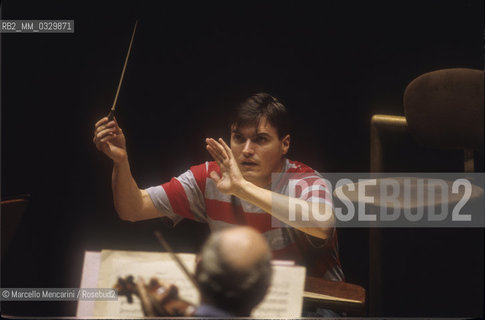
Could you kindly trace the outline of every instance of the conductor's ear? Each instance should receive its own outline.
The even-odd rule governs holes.
[[[288,153],[290,145],[290,134],[288,134],[281,140],[282,154],[285,155]]]

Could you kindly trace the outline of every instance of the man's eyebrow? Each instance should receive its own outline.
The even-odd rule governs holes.
[[[264,137],[270,137],[270,134],[265,132],[259,132],[258,131],[257,136]]]
[[[265,137],[269,138],[272,136],[269,133],[265,132],[257,132],[252,136],[254,137],[258,136],[259,137]],[[232,128],[231,133],[243,136],[243,134],[237,129],[233,129]]]

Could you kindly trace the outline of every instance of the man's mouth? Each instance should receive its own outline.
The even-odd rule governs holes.
[[[250,161],[242,161],[241,164],[242,166],[247,167],[254,167],[258,165],[254,162]]]

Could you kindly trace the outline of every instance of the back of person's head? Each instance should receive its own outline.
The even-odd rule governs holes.
[[[254,126],[258,127],[260,122],[263,118],[276,128],[279,138],[281,139],[291,132],[291,123],[289,115],[285,106],[276,98],[267,93],[257,93],[247,98],[237,105],[232,114],[230,121],[231,129],[233,128],[237,129],[246,126]]]
[[[235,227],[213,233],[205,243],[200,254],[196,272],[196,279],[200,287],[202,302],[215,306],[236,316],[249,316],[252,309],[262,301],[270,284],[272,272],[271,261],[271,252],[266,241],[260,233],[249,227]]]

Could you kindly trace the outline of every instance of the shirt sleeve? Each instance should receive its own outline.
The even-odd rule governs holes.
[[[303,176],[296,184],[295,196],[300,199],[310,202],[316,202],[328,205],[333,209],[332,194],[324,178],[320,174],[316,173]],[[326,239],[322,239],[318,238],[305,234],[305,236],[310,245],[315,248],[322,248],[330,243],[335,236],[335,229],[333,226],[330,236]]]
[[[156,208],[161,211],[163,215],[169,218],[173,221],[174,225],[184,218],[195,220],[201,222],[207,222],[207,217],[205,207],[204,193],[207,168],[207,163],[200,165],[191,167],[190,169],[179,176],[171,179],[170,181],[159,186],[153,187],[146,189]]]
[[[296,184],[295,196],[300,199],[310,202],[317,202],[321,203],[326,204],[333,208],[332,197],[331,191],[328,187],[326,181],[320,175],[315,173],[315,174],[308,175],[301,178]]]

